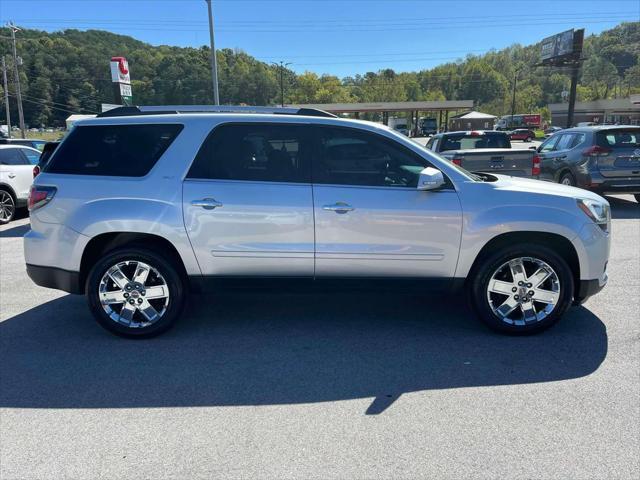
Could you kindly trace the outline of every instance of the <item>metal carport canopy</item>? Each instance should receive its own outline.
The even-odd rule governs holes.
[[[420,101],[398,102],[355,103],[312,104],[288,105],[293,107],[318,109],[333,113],[379,112],[421,111],[448,111],[469,109],[473,109],[473,100],[446,100],[444,101]]]

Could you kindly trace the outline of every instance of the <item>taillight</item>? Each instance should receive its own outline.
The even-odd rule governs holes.
[[[541,171],[541,159],[539,155],[534,155],[533,159],[532,160],[532,170],[531,172],[532,176],[536,176],[540,175]]]
[[[596,145],[591,147],[590,147],[583,151],[583,156],[587,156],[594,157],[603,155],[607,155],[612,152],[610,151],[612,150]]]
[[[33,169],[33,178],[35,178],[40,172],[40,168],[37,164]]]
[[[28,201],[28,207],[29,211],[35,210],[49,203],[54,196],[57,190],[55,187],[43,186],[39,186],[33,185],[30,191]]]
[[[461,166],[462,164],[462,157],[453,157],[452,159],[452,163],[457,164],[455,165]]]

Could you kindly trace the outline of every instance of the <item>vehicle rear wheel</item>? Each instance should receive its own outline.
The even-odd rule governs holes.
[[[558,321],[571,304],[574,288],[573,275],[566,261],[552,250],[537,244],[523,244],[518,246],[507,247],[488,257],[474,271],[470,290],[473,309],[482,321],[494,330],[510,334],[520,335],[536,333],[550,327]]]
[[[576,184],[575,180],[572,174],[568,172],[563,174],[560,178],[559,183],[564,185],[571,186],[575,186]]]
[[[16,209],[15,205],[15,201],[12,195],[8,191],[4,190],[0,190],[0,225],[9,223],[14,218]]]
[[[99,324],[114,334],[131,338],[146,338],[158,335],[171,327],[180,315],[185,301],[185,284],[175,265],[150,250],[132,247],[119,249],[109,253],[98,261],[89,274],[86,285],[86,293],[90,309]]]

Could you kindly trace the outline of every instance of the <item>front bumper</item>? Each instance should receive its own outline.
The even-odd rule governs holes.
[[[585,302],[589,298],[598,293],[602,290],[607,283],[608,277],[606,273],[604,273],[603,277],[599,279],[587,280],[581,280],[578,287],[574,301],[574,305],[579,305]]]
[[[27,263],[26,267],[28,276],[38,285],[43,287],[61,290],[73,294],[80,294],[84,293],[80,281],[80,273],[59,268],[33,265]]]

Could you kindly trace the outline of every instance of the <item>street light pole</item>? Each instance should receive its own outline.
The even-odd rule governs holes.
[[[17,102],[18,108],[19,122],[21,133],[22,138],[25,139],[26,137],[26,131],[24,121],[24,117],[21,92],[18,65],[19,67],[16,47],[16,43],[15,32],[21,30],[11,22],[6,25],[11,29],[11,33],[13,48],[14,71],[15,75],[15,82]]]
[[[212,14],[212,0],[205,0],[208,8],[209,26],[210,39],[211,61],[212,80],[213,94],[214,105],[220,105],[219,98],[218,85],[217,66],[216,53],[214,41],[213,12]]]
[[[281,61],[278,63],[272,62],[273,65],[280,68],[280,88],[281,106],[284,107],[284,70],[286,66],[291,65],[291,63],[284,63],[285,62]]]

